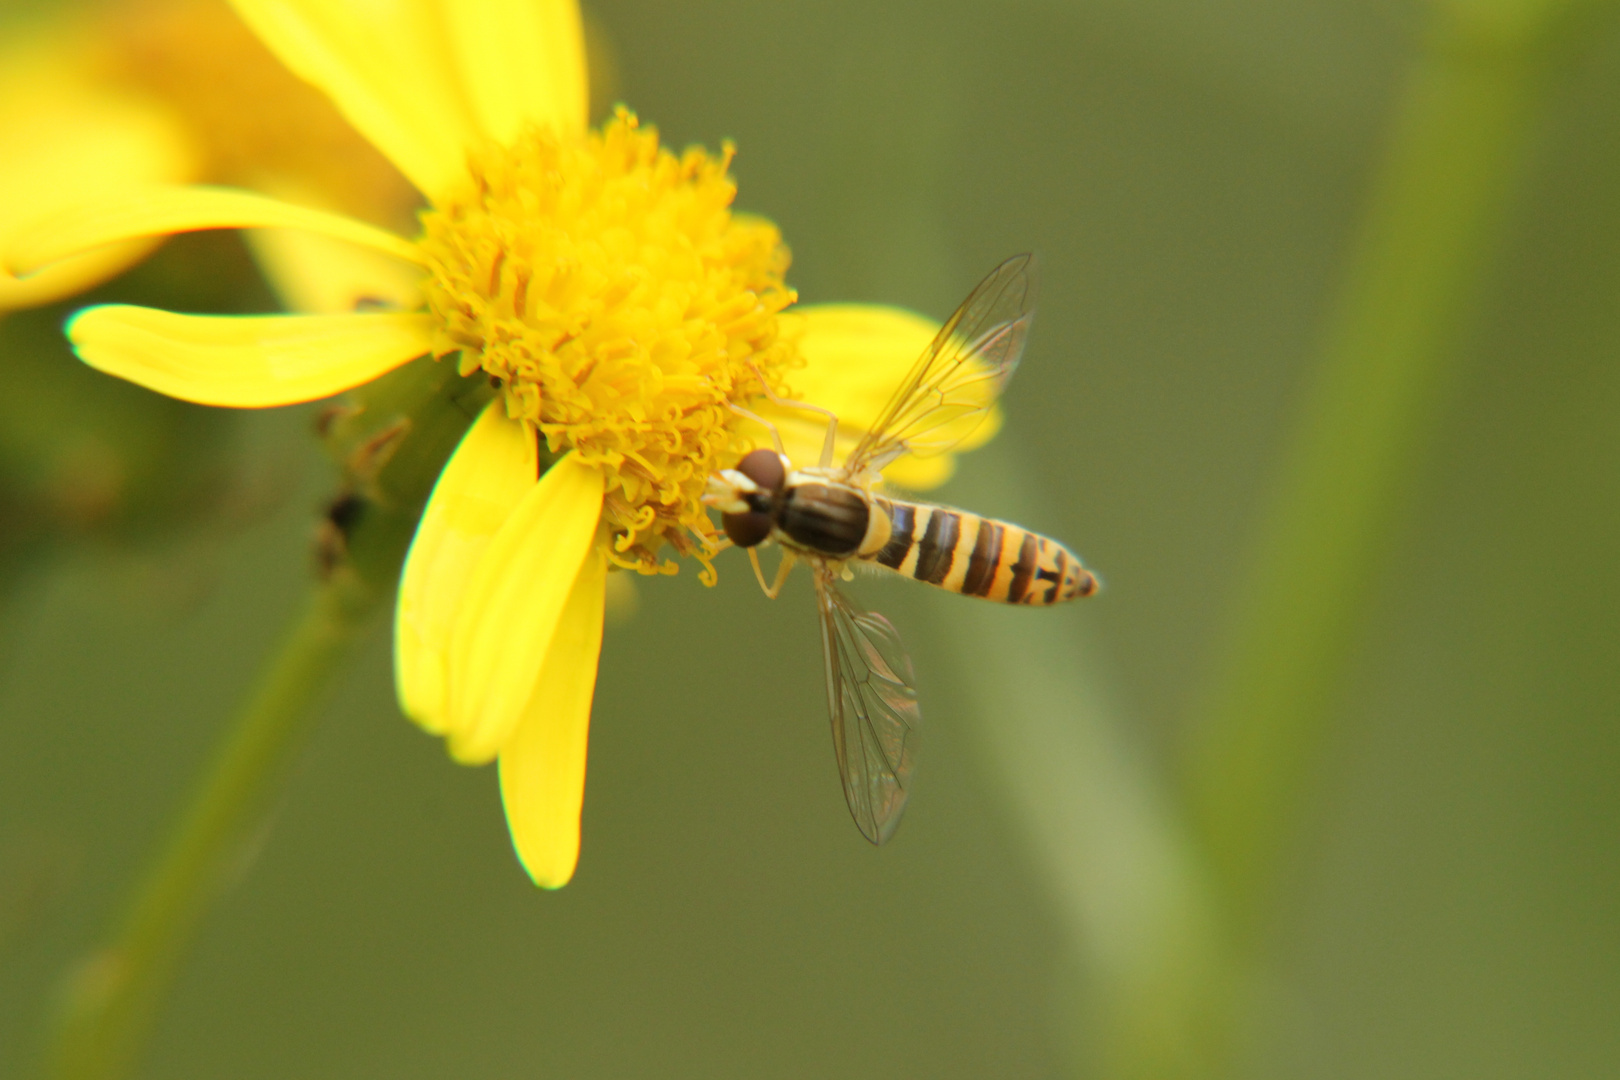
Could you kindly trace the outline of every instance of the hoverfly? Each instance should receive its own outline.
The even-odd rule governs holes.
[[[828,410],[767,395],[775,405],[823,413],[829,423],[819,466],[798,468],[787,458],[774,425],[740,409],[736,410],[771,430],[776,450],[756,449],[710,480],[705,502],[719,511],[730,544],[746,549],[765,595],[775,599],[795,562],[805,561],[813,571],[823,642],[825,675],[835,752],[849,809],[862,834],[874,844],[883,844],[896,829],[908,796],[920,713],[910,660],[892,624],[882,615],[860,609],[837,585],[854,564],[878,567],[964,595],[1013,604],[1047,605],[1094,594],[1098,581],[1064,545],[1018,526],[956,509],[878,495],[882,469],[903,454],[943,454],[973,431],[997,398],[1020,360],[1033,316],[1033,259],[1023,254],[1006,260],[980,283],[942,327],[841,466],[832,466],[838,418]],[[784,553],[773,583],[767,586],[756,549],[768,540],[780,545]]]

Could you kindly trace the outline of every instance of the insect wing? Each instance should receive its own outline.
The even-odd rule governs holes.
[[[896,829],[908,798],[920,717],[911,663],[894,627],[881,615],[859,609],[839,590],[830,567],[817,566],[815,580],[823,640],[832,735],[847,803],[858,828],[874,845],[886,842]]]
[[[1032,322],[1035,287],[1033,256],[1026,254],[1011,257],[984,279],[947,321],[897,389],[875,423],[857,445],[844,466],[847,476],[880,468],[904,452],[924,456],[946,452],[975,430],[1001,393],[1020,361]]]

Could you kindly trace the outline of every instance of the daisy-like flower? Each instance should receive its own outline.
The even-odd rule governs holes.
[[[578,857],[589,714],[602,638],[605,582],[610,572],[671,573],[681,555],[707,565],[718,544],[701,502],[707,478],[764,437],[733,405],[770,416],[798,460],[814,460],[823,431],[801,413],[773,411],[761,384],[835,410],[853,440],[936,331],[932,321],[894,309],[853,305],[788,310],[797,297],[783,281],[790,257],[774,224],[732,212],[731,151],[672,153],[622,108],[597,131],[586,127],[586,75],[579,13],[572,0],[235,0],[235,8],[284,63],[330,95],[344,115],[414,183],[430,205],[411,240],[354,220],[236,190],[154,186],[128,190],[11,239],[0,270],[17,278],[108,243],[203,227],[299,229],[388,256],[420,275],[421,307],[313,315],[217,317],[109,305],[81,312],[69,326],[79,356],[97,368],[191,401],[244,408],[315,400],[357,386],[428,352],[488,378],[499,395],[472,425],[439,477],[404,565],[395,624],[397,685],[403,710],[468,764],[499,760],[501,792],[518,857],[537,884],[556,888],[570,879]],[[949,459],[895,462],[889,478],[917,489],[944,479]],[[990,437],[993,421],[970,436],[970,445]]]

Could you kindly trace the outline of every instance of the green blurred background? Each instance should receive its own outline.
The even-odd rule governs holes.
[[[736,139],[740,205],[781,223],[804,300],[896,301],[941,317],[1004,255],[1034,249],[1043,259],[1041,314],[996,447],[968,458],[942,498],[1051,532],[1081,551],[1107,582],[1101,597],[1068,610],[1000,612],[896,582],[864,588],[912,644],[928,723],[917,789],[897,840],[874,851],[847,820],[828,743],[815,620],[805,580],[767,603],[739,558],[708,591],[692,575],[640,582],[638,609],[609,627],[596,703],[580,872],[560,893],[535,891],[510,852],[492,769],[465,770],[396,713],[384,632],[343,681],[234,886],[204,925],[140,1075],[263,1077],[1030,1077],[1136,1075],[1513,1078],[1614,1075],[1620,1065],[1620,391],[1620,24],[1593,16],[1532,56],[1544,73],[1445,352],[1450,370],[1424,408],[1299,775],[1279,857],[1236,945],[1169,969],[1167,994],[1210,995],[1219,1033],[1189,1065],[1119,1063],[1112,927],[1130,922],[1161,856],[1199,867],[1178,778],[1258,556],[1269,502],[1325,350],[1393,124],[1425,47],[1432,6],[1398,0],[704,3],[600,0],[589,9],[614,56],[620,96],[675,145]],[[0,630],[0,1074],[26,1076],[63,974],[97,942],[303,592],[317,507],[336,484],[306,409],[174,418],[164,450],[197,518],[95,540],[17,545]],[[263,304],[245,269],[236,294],[192,307]],[[1506,20],[1534,5],[1457,1]]]

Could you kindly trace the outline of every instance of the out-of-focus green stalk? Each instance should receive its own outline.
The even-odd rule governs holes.
[[[302,615],[264,669],[106,946],[83,963],[70,985],[46,1064],[55,1080],[111,1080],[127,1073],[137,1060],[197,928],[249,849],[268,805],[312,729],[320,700],[390,600],[416,521],[439,470],[489,392],[483,382],[458,378],[454,365],[421,360],[354,392],[350,406],[332,411],[323,425],[325,441],[343,466],[345,488],[323,523],[319,553],[322,572]]]
[[[1211,1040],[1224,1037],[1228,970],[1204,879],[1167,787],[1125,731],[1103,685],[1096,650],[1071,609],[1039,611],[954,601],[949,617],[936,620],[940,638],[955,650],[969,705],[959,713],[972,722],[1018,821],[1079,961],[1083,1006],[1065,1036],[1089,1076],[1118,1080],[1172,1080],[1203,1075],[1203,1065],[1220,1053]],[[1022,489],[1009,434],[974,454],[949,493],[965,505],[996,506],[997,512],[1028,521],[1035,502]]]
[[[1139,753],[1102,687],[1101,668],[1071,610],[1039,612],[936,595],[917,599],[950,608],[927,627],[952,652],[966,702],[955,714],[972,727],[1065,936],[1054,950],[1062,978],[1079,978],[1082,1001],[1059,1017],[1061,1046],[1075,1073],[1103,1080],[1191,1080],[1216,1053],[1209,1040],[1224,1037],[1227,994],[1216,988],[1229,971],[1207,901],[1207,890],[1166,785]],[[867,73],[859,81],[841,85],[833,117],[848,172],[864,177],[859,212],[850,215],[840,249],[848,255],[833,294],[914,299],[943,314],[984,266],[952,266],[952,217],[945,208],[940,178],[954,176],[960,147],[947,120],[965,110],[951,105],[962,89],[946,50],[900,19],[883,23],[861,44],[883,60],[850,67]],[[1026,490],[1012,431],[966,457],[945,498],[1032,524],[1039,504]]]
[[[1212,687],[1195,717],[1186,780],[1194,827],[1206,850],[1223,912],[1240,938],[1250,935],[1265,917],[1273,875],[1301,811],[1301,797],[1368,605],[1379,589],[1378,573],[1406,481],[1418,468],[1424,442],[1456,369],[1461,337],[1490,273],[1553,75],[1585,16],[1607,4],[1534,0],[1451,0],[1436,6],[1434,23],[1397,104],[1387,151],[1328,333],[1321,363],[1283,460],[1238,616]]]
[[[53,1075],[67,1080],[122,1076],[128,1069],[166,993],[185,948],[251,836],[261,810],[304,741],[316,717],[315,702],[350,655],[379,605],[379,594],[346,577],[319,586],[252,693],[155,865],[150,871],[112,945],[95,955],[76,974],[56,1045]]]

